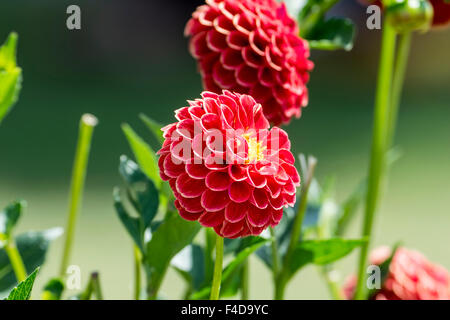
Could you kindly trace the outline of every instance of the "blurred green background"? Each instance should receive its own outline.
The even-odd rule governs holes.
[[[173,122],[173,109],[185,106],[185,100],[199,97],[201,86],[194,61],[188,54],[183,28],[191,13],[202,1],[173,0],[75,1],[82,9],[82,31],[69,31],[66,27],[66,7],[74,1],[48,0],[0,1],[0,41],[3,42],[9,32],[15,29],[20,35],[18,61],[24,72],[23,88],[19,102],[0,128],[0,207],[17,198],[27,199],[29,207],[20,224],[19,231],[36,230],[65,225],[69,184],[79,118],[85,112],[93,113],[101,121],[95,133],[87,181],[85,199],[78,226],[72,263],[80,266],[86,283],[89,272],[96,270],[100,272],[105,298],[126,299],[132,297],[132,243],[117,219],[112,204],[112,188],[121,184],[117,171],[120,154],[131,154],[120,128],[121,123],[128,122],[145,138],[151,137],[137,117],[142,112],[163,123]],[[421,250],[432,260],[450,268],[449,235],[450,217],[450,147],[450,104],[450,29],[415,35],[396,141],[403,151],[403,156],[392,169],[388,187],[376,226],[376,244],[392,244],[401,239],[406,246]],[[295,151],[314,155],[319,159],[318,176],[322,182],[329,175],[336,177],[336,197],[343,200],[365,175],[370,147],[374,88],[377,67],[380,32],[365,29],[366,9],[354,1],[345,0],[334,9],[331,14],[352,17],[359,25],[354,51],[350,52],[312,52],[312,58],[316,66],[310,81],[310,103],[300,120],[294,121],[287,128]],[[287,299],[328,299],[326,287],[312,266],[298,274],[288,289]],[[251,258],[251,298],[268,299],[272,297],[271,275],[260,262]],[[63,241],[59,240],[51,248],[47,261],[37,281],[36,298],[44,282],[57,273]],[[169,297],[179,298],[184,290],[182,280],[170,271],[162,290]],[[343,277],[355,271],[355,254],[340,264]],[[359,221],[354,221],[349,236],[358,236]]]

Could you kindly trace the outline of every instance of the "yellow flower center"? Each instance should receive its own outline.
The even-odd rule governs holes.
[[[243,135],[244,139],[247,141],[248,147],[248,156],[245,162],[247,164],[252,162],[256,162],[261,160],[264,159],[264,151],[266,150],[266,146],[263,146],[261,142],[258,142],[257,138],[253,137],[251,133],[247,133]]]

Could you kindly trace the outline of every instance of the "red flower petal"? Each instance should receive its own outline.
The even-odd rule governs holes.
[[[235,202],[240,203],[244,202],[248,200],[251,194],[252,188],[245,182],[234,182],[230,185],[229,190],[229,196],[231,200]]]
[[[194,179],[190,178],[188,174],[184,173],[183,172],[176,180],[176,186],[177,190],[183,197],[188,198],[195,198],[201,196],[205,189],[205,183],[201,180]]]
[[[201,198],[201,203],[203,207],[206,211],[213,212],[219,211],[225,208],[226,206],[230,201],[230,200],[226,191],[213,191],[206,189]]]
[[[271,217],[269,213],[271,211],[263,210],[259,209],[253,206],[251,206],[248,211],[248,220],[251,225],[255,227],[262,227],[266,225],[269,221]]]
[[[248,206],[247,204],[241,204],[233,202],[230,202],[225,209],[225,219],[230,222],[235,223],[242,220],[246,216],[247,212]]]
[[[212,190],[215,191],[222,191],[227,190],[231,183],[231,180],[227,172],[219,172],[213,171],[215,172],[210,172],[207,176],[205,182],[207,187]]]
[[[205,227],[215,227],[221,224],[224,220],[224,213],[223,211],[219,211],[217,212],[205,212],[200,216],[198,220],[201,225]]]

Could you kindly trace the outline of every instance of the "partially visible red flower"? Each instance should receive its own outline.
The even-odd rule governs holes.
[[[446,269],[429,261],[419,252],[403,248],[399,248],[396,252],[391,263],[388,276],[382,288],[375,295],[372,299],[377,300],[450,300],[450,274]],[[371,263],[375,265],[381,265],[391,254],[391,250],[387,247],[380,247],[373,251],[370,258]],[[344,288],[344,292],[347,298],[352,299],[356,284],[356,277],[352,276],[347,282]]]
[[[250,95],[259,103],[263,104],[264,114],[271,123],[276,125],[289,122],[292,117],[300,118],[302,108],[308,104],[308,92],[306,85],[309,80],[309,73],[313,67],[313,63],[308,59],[310,54],[307,42],[298,36],[299,32],[296,22],[288,14],[284,3],[278,3],[274,0],[206,0],[206,4],[197,8],[186,26],[185,34],[190,37],[190,51],[193,57],[197,59],[205,90],[219,93],[224,89]]]
[[[445,0],[430,0],[434,10],[433,26],[435,27],[448,26],[450,23],[450,2],[445,2]]]
[[[221,95],[210,92],[202,92],[202,98],[189,102],[189,106],[176,110],[176,117],[178,121],[163,128],[165,140],[162,149],[158,152],[161,179],[168,181],[175,195],[175,205],[181,217],[191,221],[198,221],[202,226],[211,227],[222,237],[233,238],[259,234],[269,226],[277,226],[283,215],[283,206],[293,206],[296,200],[296,188],[300,183],[300,177],[294,165],[294,158],[290,150],[290,143],[286,132],[276,127],[269,130],[269,124],[263,113],[262,108],[251,96],[224,91]]]
[[[432,27],[439,27],[448,26],[450,23],[450,2],[446,2],[445,0],[429,0],[433,8],[434,13],[433,18]],[[373,4],[383,8],[382,1],[380,0],[358,0],[361,4],[368,5]]]

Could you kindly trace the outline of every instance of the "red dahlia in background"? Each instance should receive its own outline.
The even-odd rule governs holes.
[[[434,10],[433,26],[439,27],[440,26],[444,26],[450,24],[450,2],[446,2],[445,0],[430,0]]]
[[[205,5],[198,7],[187,24],[185,34],[190,37],[190,53],[197,59],[205,90],[219,93],[224,89],[251,95],[259,103],[263,104],[264,114],[269,121],[276,125],[289,122],[292,117],[300,117],[302,108],[308,104],[308,92],[306,87],[313,64],[309,59],[309,44],[298,36],[299,32],[296,22],[288,14],[284,3],[278,3],[274,0],[207,0]]]
[[[162,179],[168,181],[175,195],[175,204],[182,218],[193,221],[198,220],[201,225],[213,228],[222,237],[233,238],[259,234],[269,226],[276,226],[281,220],[284,206],[293,206],[296,200],[296,188],[300,183],[300,177],[294,165],[294,158],[290,150],[290,142],[285,131],[275,127],[269,130],[269,124],[263,113],[262,106],[250,96],[225,91],[220,95],[210,92],[202,92],[202,98],[189,102],[189,106],[176,110],[176,117],[178,121],[163,128],[165,141],[160,151],[159,166]]]
[[[399,248],[396,252],[394,257],[390,265],[389,274],[381,290],[377,292],[373,299],[378,300],[450,300],[450,275],[446,269],[429,261],[419,252],[403,248]],[[370,260],[373,265],[381,265],[391,254],[391,250],[387,247],[380,247],[372,252]],[[353,296],[356,283],[356,277],[351,277],[344,289],[346,295],[350,300]]]
[[[429,0],[433,8],[434,14],[433,16],[432,27],[439,27],[446,26],[450,24],[450,2],[443,0]],[[365,5],[373,4],[382,7],[382,0],[360,0],[358,1]]]

